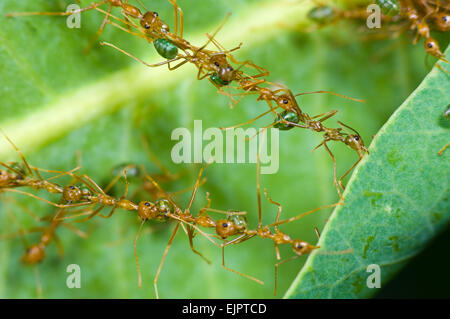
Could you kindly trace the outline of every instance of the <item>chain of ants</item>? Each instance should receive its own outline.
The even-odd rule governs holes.
[[[12,144],[20,155],[26,169],[19,169],[9,163],[0,163],[6,169],[0,170],[0,187],[2,192],[14,192],[24,194],[46,202],[58,208],[48,227],[42,230],[42,235],[39,243],[29,247],[22,259],[24,263],[34,265],[45,259],[45,249],[55,236],[55,230],[60,226],[71,227],[63,220],[74,217],[87,216],[80,221],[86,221],[96,216],[110,218],[118,208],[136,212],[141,222],[134,244],[135,254],[139,277],[139,286],[141,286],[141,278],[136,250],[136,244],[143,225],[148,220],[175,220],[177,224],[170,238],[154,280],[155,292],[158,297],[157,282],[166,255],[175,235],[181,226],[187,235],[192,251],[206,260],[204,256],[194,248],[193,241],[195,230],[222,249],[222,266],[226,269],[260,283],[258,279],[225,267],[224,248],[229,245],[241,243],[253,237],[268,238],[274,241],[277,259],[280,260],[278,245],[290,244],[296,255],[275,265],[275,272],[282,263],[319,248],[301,240],[293,239],[279,230],[279,225],[291,222],[321,209],[342,204],[342,180],[360,161],[367,150],[361,137],[354,129],[338,121],[340,128],[329,128],[324,126],[323,122],[336,114],[335,110],[311,117],[300,109],[295,97],[306,93],[294,95],[288,88],[268,81],[262,78],[270,74],[267,70],[248,61],[240,62],[230,54],[242,45],[228,51],[214,38],[225,22],[211,35],[208,35],[208,42],[200,47],[194,46],[183,38],[183,12],[174,0],[168,0],[174,7],[175,22],[174,33],[170,32],[168,25],[153,10],[142,13],[140,9],[124,0],[103,0],[82,9],[70,12],[36,12],[12,13],[7,16],[34,15],[58,15],[65,16],[94,9],[104,14],[104,19],[95,37],[88,46],[88,50],[101,34],[107,23],[136,36],[146,39],[149,43],[153,42],[158,53],[168,60],[154,64],[149,64],[112,44],[104,42],[100,43],[114,48],[149,67],[167,65],[170,71],[190,62],[198,68],[198,80],[206,78],[219,89],[219,93],[227,95],[234,105],[240,102],[233,97],[255,94],[258,101],[264,101],[269,105],[269,110],[249,122],[234,126],[249,124],[269,113],[276,114],[276,120],[265,128],[275,127],[281,130],[289,130],[295,127],[304,128],[317,132],[324,132],[323,140],[316,148],[323,146],[332,158],[334,166],[334,182],[340,198],[338,203],[318,208],[294,217],[280,221],[281,205],[273,200],[264,192],[268,200],[279,207],[275,223],[263,227],[261,220],[261,195],[258,178],[258,194],[259,222],[256,230],[249,229],[243,212],[227,212],[211,208],[209,196],[207,206],[201,210],[197,216],[192,215],[190,210],[200,183],[203,167],[200,171],[187,208],[183,211],[149,174],[145,174],[146,178],[160,194],[165,195],[153,202],[145,201],[135,203],[127,198],[128,187],[127,172],[130,167],[123,170],[126,186],[125,194],[118,199],[111,196],[86,174],[80,176],[75,173],[78,168],[68,172],[44,171],[58,174],[45,180],[39,172],[44,170],[30,166],[17,148]],[[336,161],[327,143],[331,141],[342,142],[357,152],[359,158],[354,165],[337,181]],[[61,195],[61,202],[55,203],[17,188],[25,186],[45,190],[50,193]],[[63,186],[51,181],[64,175],[70,176],[85,187],[71,185]],[[93,206],[85,211],[65,217],[66,209],[82,206]],[[244,92],[235,94],[226,93],[223,88],[229,86],[233,81],[238,85],[233,88]],[[225,214],[226,218],[216,221],[208,215],[207,211]],[[245,66],[255,69],[260,73],[249,76],[240,69]],[[124,20],[111,14],[112,7],[120,7]],[[207,234],[200,228],[215,228],[215,235]],[[112,210],[106,215],[102,215],[100,211],[109,206]],[[211,43],[216,46],[218,51],[205,49]],[[313,93],[329,93],[351,99],[333,92],[319,91]],[[240,65],[237,70],[232,67],[229,61]],[[98,7],[109,4],[107,12]],[[215,237],[225,242],[219,244],[211,238]],[[418,34],[425,36],[420,30],[417,24]],[[238,236],[230,241],[225,240],[233,236]],[[122,22],[124,27],[111,20]],[[138,20],[139,24],[134,23],[133,19]],[[170,64],[178,62],[175,66]]]
[[[446,0],[377,0],[375,1],[380,7],[383,15],[381,16],[382,22],[388,23],[389,31],[395,30],[401,32],[409,29],[417,33],[412,43],[417,44],[420,38],[424,38],[424,48],[427,54],[431,55],[444,62],[448,63],[440,48],[437,40],[431,36],[430,31],[446,32],[450,31],[450,3]],[[309,18],[318,23],[324,25],[343,19],[366,20],[370,14],[365,7],[348,10],[341,9],[323,5],[319,5],[311,10],[308,14]],[[445,73],[449,72],[438,65]]]
[[[121,172],[103,189],[91,178],[86,174],[78,175],[79,166],[67,172],[48,170],[31,166],[20,151],[6,135],[5,136],[22,159],[22,164],[14,162],[0,162],[0,193],[16,193],[37,199],[57,208],[57,213],[49,218],[38,218],[30,212],[37,221],[51,220],[47,227],[36,227],[28,232],[41,232],[40,239],[36,244],[28,245],[25,240],[26,251],[20,260],[25,264],[35,266],[46,258],[46,248],[54,239],[60,248],[60,243],[55,232],[61,226],[68,228],[81,237],[88,237],[85,233],[66,221],[74,218],[85,217],[75,222],[85,222],[97,216],[105,218],[109,218],[119,209],[136,213],[141,223],[134,242],[134,250],[138,272],[138,284],[141,288],[142,281],[137,252],[137,241],[141,233],[144,223],[150,220],[165,221],[175,221],[176,225],[167,245],[154,280],[155,295],[159,297],[157,286],[158,280],[167,253],[180,226],[188,237],[191,250],[209,263],[211,262],[194,248],[193,240],[197,232],[222,249],[222,267],[230,271],[263,285],[261,280],[226,267],[224,251],[225,247],[241,243],[255,237],[273,240],[277,258],[281,260],[278,245],[290,244],[295,254],[293,257],[280,261],[275,265],[275,295],[277,287],[277,269],[282,264],[319,248],[299,239],[293,239],[279,229],[280,225],[292,222],[322,209],[337,206],[335,204],[317,208],[291,218],[280,220],[282,208],[280,204],[271,199],[264,189],[264,194],[270,202],[278,207],[278,212],[274,223],[264,226],[262,224],[261,193],[259,185],[259,155],[258,159],[258,188],[257,186],[259,219],[257,229],[249,229],[245,216],[247,212],[235,211],[225,211],[211,208],[211,200],[207,192],[207,205],[201,209],[197,215],[191,214],[191,208],[199,188],[204,182],[201,177],[206,166],[200,168],[187,208],[183,210],[173,199],[174,194],[166,193],[152,175],[149,175],[143,166],[129,165],[121,168]],[[144,200],[137,202],[127,198],[129,185],[127,172],[131,172],[131,176],[141,175],[149,185],[145,187],[154,200]],[[124,178],[126,185],[124,195],[118,198],[107,193],[121,177]],[[45,191],[50,194],[59,194],[59,201],[55,202],[20,189],[24,187]],[[64,186],[54,181],[64,176],[72,177],[72,181]],[[209,216],[208,212],[223,214],[224,218],[216,220]],[[13,214],[9,214],[18,226],[23,237],[27,232],[22,229]],[[166,180],[174,179],[173,175],[164,170]],[[48,178],[43,178],[41,172],[56,174]],[[202,228],[213,229],[215,234],[206,233]],[[112,208],[108,214],[101,214],[106,207]],[[219,244],[214,238],[223,242]],[[227,239],[237,236],[231,240]]]

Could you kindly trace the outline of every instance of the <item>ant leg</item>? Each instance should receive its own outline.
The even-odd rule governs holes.
[[[7,201],[18,207],[28,215],[36,222],[41,222],[47,219],[48,218],[42,218],[38,216],[31,210],[27,207],[23,205],[13,198],[6,197],[1,199],[3,200],[1,201]]]
[[[85,203],[65,204],[57,204],[33,194],[15,189],[1,189],[1,192],[12,192],[17,193],[31,197],[44,202],[58,208],[64,208],[77,207],[89,205],[91,203]]]
[[[61,214],[57,213],[53,218],[54,221],[62,221],[72,219],[78,217],[95,214],[94,215],[94,216],[98,214],[99,211],[105,207],[106,206],[101,206],[101,207],[97,209],[94,211],[90,210],[86,211],[80,210],[83,212],[74,214],[68,216],[64,216],[64,215],[60,217],[59,215]],[[89,219],[83,219],[75,222],[83,222]],[[90,205],[92,203],[86,203],[86,205]],[[92,215],[91,219],[93,217]]]
[[[273,204],[277,206],[278,208],[277,217],[276,215],[275,223],[278,223],[281,215],[282,209],[282,205],[279,203],[274,201],[268,196],[267,189],[264,189],[264,194],[267,199]],[[274,229],[278,231],[278,225],[276,225]]]
[[[176,0],[169,0],[169,1],[174,7],[174,19],[175,23],[174,32],[175,36],[177,34],[178,26],[178,11],[180,15],[180,35],[181,39],[183,37],[184,19],[183,11],[182,10],[178,5]]]
[[[96,34],[90,41],[84,51],[85,54],[89,53],[89,52],[97,39],[98,39],[104,30],[105,27],[107,22],[109,21],[109,14],[110,14],[112,9],[112,5],[110,4],[107,11],[108,15],[105,15],[105,17]]]
[[[64,12],[18,12],[10,13],[6,14],[7,17],[28,16],[35,16],[39,15],[50,16],[69,16],[73,14],[79,13],[94,9],[108,2],[110,0],[103,0],[97,3],[93,3],[89,6],[84,8],[81,8],[77,10]]]
[[[111,181],[104,189],[103,191],[106,193],[108,193],[111,189],[118,181],[121,177],[124,172],[123,170],[122,172],[116,175]],[[132,164],[125,166],[124,170],[129,169],[135,169],[136,167],[136,165]]]
[[[61,241],[57,235],[55,234],[53,234],[53,238],[57,247],[58,253],[61,258],[64,254],[64,251]]]
[[[169,172],[169,171],[154,154],[151,150],[149,146],[148,139],[144,134],[141,135],[142,143],[144,145],[144,149],[147,155],[150,159],[163,173],[166,176],[170,179],[176,178],[177,176]]]
[[[173,199],[171,195],[161,188],[161,187],[154,179],[151,175],[146,172],[144,168],[142,168],[144,172],[144,178],[151,182],[155,187],[155,188],[163,194],[175,208],[176,210],[180,210],[178,206]]]
[[[225,247],[224,245],[222,248],[222,267],[227,270],[239,275],[256,282],[259,284],[264,285],[264,283],[258,279],[249,275],[247,275],[245,274],[232,269],[225,266],[225,255],[224,251]]]
[[[271,124],[266,126],[261,129],[255,134],[252,136],[247,138],[246,136],[245,140],[247,141],[250,141],[251,140],[260,134],[265,132],[268,129],[274,126],[280,122],[273,122],[275,123],[271,123]],[[288,123],[290,123],[289,121]]]
[[[261,151],[261,147],[264,142],[260,140],[260,145],[259,149],[257,153],[257,160],[256,171],[257,169],[256,176],[257,183],[256,185],[257,193],[258,213],[258,224],[257,229],[260,230],[262,229],[262,211],[261,196],[260,177],[260,165],[261,167],[260,161]],[[264,136],[265,138],[265,133]]]
[[[138,259],[137,250],[137,241],[141,232],[143,226],[146,220],[142,220],[142,221],[139,227],[137,234],[135,238],[134,245],[134,251],[137,268],[138,274],[138,287],[141,288],[142,286],[142,279],[141,274],[140,267]]]
[[[277,290],[277,281],[278,267],[283,264],[287,262],[295,259],[299,257],[300,256],[296,255],[289,258],[277,263],[275,266],[275,279],[274,292],[274,296],[276,296]]]
[[[324,142],[323,145],[324,147],[331,157],[333,162],[333,163],[334,183],[338,192],[339,198],[340,196],[341,201],[344,201],[341,191],[339,187],[340,183],[340,179],[338,185],[337,176],[337,166],[335,158],[333,154],[326,144],[326,142]]]
[[[70,230],[78,236],[82,238],[87,238],[88,236],[85,232],[77,228],[76,227],[69,223],[61,223],[62,226],[65,227]]]
[[[74,175],[74,177],[87,186],[92,190],[92,191],[97,192],[97,191],[102,194],[105,195],[105,193],[101,187],[91,178],[88,175],[84,174],[81,177]],[[89,187],[88,183],[87,184],[85,180],[86,180],[94,187]]]
[[[188,62],[190,62],[185,58],[186,59],[173,67],[170,66],[170,62],[168,63],[167,63],[169,71],[172,71],[180,67]]]
[[[177,223],[177,224],[170,238],[163,255],[162,259],[158,268],[157,273],[154,280],[154,288],[155,290],[156,298],[159,299],[157,284],[160,273],[162,269],[163,264],[165,260],[165,258],[171,245],[176,234],[179,228],[180,223]]]
[[[318,238],[319,240],[320,238],[320,233],[317,227],[314,227],[314,230]]]
[[[128,56],[136,61],[141,63],[148,67],[156,67],[176,61],[181,59],[185,57],[182,56],[178,56],[172,59],[158,63],[154,64],[149,64],[144,61],[140,59],[112,44],[107,42],[100,42],[100,45],[105,45],[111,47]]]
[[[333,92],[329,91],[321,90],[319,91],[305,92],[294,95],[297,96],[310,94],[325,93],[337,96],[354,101],[362,103],[366,103],[366,101],[365,100],[353,98]]]
[[[274,243],[276,255],[277,260],[280,260],[281,259],[279,250],[279,246],[275,241]]]
[[[337,110],[334,110],[327,112],[311,117],[311,119],[315,119],[323,116],[323,118],[319,119],[319,122],[322,122],[330,118],[338,113],[338,111]]]
[[[362,159],[363,158],[360,154],[359,156],[359,159],[354,163],[352,167],[348,170],[347,171],[339,180],[339,184],[342,188],[343,189],[345,190],[345,188],[342,182],[342,181],[353,169]]]
[[[202,166],[199,172],[196,182],[195,181],[193,192],[192,192],[188,207],[187,208],[185,211],[185,213],[189,213],[194,200],[197,192],[200,185],[200,181],[203,171],[208,165],[209,164],[204,164],[206,165]]]
[[[34,271],[36,286],[36,288],[38,299],[42,299],[43,298],[42,289],[38,267],[38,265],[34,265]]]
[[[302,218],[315,212],[320,210],[328,208],[332,208],[342,204],[342,203],[340,200],[339,202],[332,204],[324,206],[318,207],[314,209],[308,211],[296,216],[268,225],[267,227],[273,227],[284,224],[289,223]]]
[[[46,179],[46,181],[50,181],[51,180],[56,179],[62,176],[67,175],[71,176],[71,174],[72,174],[82,168],[80,167],[82,166],[78,166],[73,169],[65,172],[64,172],[53,170],[48,170],[40,168],[34,167],[32,168],[39,170],[37,171],[41,171],[49,173],[55,173],[59,174]]]
[[[188,226],[188,236],[190,247],[192,251],[203,259],[207,264],[211,264],[211,261],[209,260],[202,254],[194,248],[193,242],[194,234],[194,228]]]
[[[12,146],[18,154],[21,159],[23,162],[26,168],[31,175],[31,176],[35,176],[33,173],[33,171],[22,153],[19,149],[6,134],[3,130],[0,129],[1,132],[7,140]]]
[[[192,227],[196,230],[208,240],[215,245],[219,247],[221,247],[222,246],[212,239],[210,238],[213,237],[217,238],[217,236],[205,233],[199,228],[198,227],[187,222],[176,215],[172,214],[167,214],[167,216],[173,219],[177,220],[182,223],[184,223]]]
[[[227,127],[222,127],[219,129],[224,130],[231,129],[247,125],[252,123],[266,115],[272,112],[272,110],[269,110],[259,115],[251,120],[247,122],[241,123],[233,126]]]
[[[439,156],[441,156],[446,149],[447,149],[450,144],[450,143],[446,144],[438,153]]]
[[[212,39],[214,39],[217,34],[222,28],[225,24],[231,14],[232,13],[227,13],[226,16],[222,22],[219,26],[211,36],[208,35],[208,41],[194,53],[194,56],[196,56],[197,52],[201,51],[206,48],[209,44],[210,42],[211,44]]]

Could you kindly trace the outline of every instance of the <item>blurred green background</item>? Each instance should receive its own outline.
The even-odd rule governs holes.
[[[269,81],[285,83],[294,92],[329,90],[368,101],[362,104],[328,95],[309,95],[298,99],[301,108],[310,114],[319,114],[336,108],[340,113],[326,123],[335,128],[337,119],[357,129],[369,146],[372,137],[395,110],[421,81],[428,71],[422,45],[413,46],[407,33],[396,39],[373,40],[363,33],[359,25],[343,22],[311,32],[304,32],[310,26],[305,15],[296,15],[294,19],[279,19],[279,23],[268,25],[260,12],[269,15],[284,6],[312,6],[310,2],[220,0],[178,0],[185,13],[185,39],[213,31],[229,11],[234,13],[217,38],[235,40],[225,46],[232,47],[243,41],[244,45],[235,55],[241,61],[248,59],[270,70]],[[181,174],[181,179],[163,185],[168,192],[174,192],[193,185],[200,165],[175,165],[170,158],[170,151],[175,142],[170,140],[171,131],[178,127],[192,128],[195,119],[203,120],[203,128],[229,126],[246,121],[267,110],[267,105],[248,96],[235,108],[230,111],[226,96],[219,95],[209,82],[196,80],[193,66],[187,65],[173,72],[141,68],[139,72],[148,72],[149,83],[140,83],[139,91],[126,79],[120,84],[131,93],[123,98],[126,103],[99,105],[99,113],[83,122],[78,115],[72,119],[69,113],[56,124],[41,117],[43,130],[30,137],[37,145],[21,145],[29,162],[38,167],[67,170],[76,166],[78,153],[82,156],[83,171],[103,185],[113,178],[110,171],[120,163],[140,163],[158,174],[158,168],[149,160],[142,143],[142,136],[147,137],[151,149],[171,172]],[[62,11],[70,1],[20,1],[4,0],[0,5],[1,18],[0,45],[1,86],[0,124],[13,140],[26,141],[26,137],[15,136],[8,128],[22,127],[32,115],[75,93],[86,91],[89,86],[105,83],[121,71],[140,69],[135,61],[109,48],[96,46],[87,56],[82,51],[103,19],[98,12],[83,13],[81,29],[66,29],[64,17],[29,17],[6,19],[2,13],[21,11]],[[138,252],[143,278],[143,289],[138,289],[133,243],[139,224],[136,216],[119,210],[111,219],[95,219],[89,223],[76,225],[90,232],[88,239],[82,239],[65,229],[57,230],[65,248],[64,256],[59,256],[55,245],[49,245],[47,259],[38,266],[45,298],[154,298],[153,278],[174,225],[147,223],[138,244]],[[254,239],[226,250],[227,266],[263,280],[266,284],[262,286],[222,269],[220,250],[198,235],[195,240],[196,247],[214,262],[210,266],[190,251],[186,236],[180,231],[168,255],[159,282],[160,297],[166,298],[273,298],[274,265],[276,261],[273,245],[269,240]],[[304,211],[338,201],[332,178],[332,161],[324,150],[310,151],[322,141],[320,135],[300,130],[280,132],[280,168],[277,174],[261,176],[261,187],[267,188],[271,197],[282,204],[284,217],[294,216]],[[250,227],[255,228],[257,223],[256,168],[254,164],[213,164],[206,171],[207,183],[202,186],[194,206],[194,212],[206,204],[205,193],[210,191],[214,208],[247,210]],[[33,269],[22,265],[19,260],[24,248],[20,238],[0,241],[0,298],[36,298],[36,285]],[[54,213],[54,209],[43,203],[16,196],[16,203],[6,199],[1,200],[0,233],[9,234],[19,231],[6,212],[14,212],[24,229],[36,223],[22,210],[24,206],[41,216]],[[152,46],[108,25],[101,39],[115,44],[148,61],[160,61]],[[331,211],[327,209],[281,228],[293,237],[315,243],[314,227],[322,228]],[[278,297],[282,296],[300,269],[306,256],[280,267]],[[341,175],[356,159],[356,155],[344,146],[332,144]],[[80,265],[82,273],[82,289],[66,288],[66,266],[73,263]],[[167,1],[144,2],[173,27],[173,9]],[[382,296],[395,297],[410,296],[412,287],[394,282],[382,292]],[[263,198],[264,223],[272,223],[277,209]],[[249,20],[256,21],[253,29],[240,32],[230,27]],[[254,123],[254,127],[262,127],[274,121],[270,115]],[[293,256],[290,247],[281,247],[282,257]],[[423,273],[430,272],[431,263],[417,265]],[[188,193],[178,198],[182,208],[188,203]],[[1,160],[17,158],[13,152],[0,155]],[[34,234],[26,237],[29,243],[39,240]],[[419,290],[433,288],[420,285]],[[118,186],[116,195],[124,191]],[[263,38],[255,42],[253,37]]]

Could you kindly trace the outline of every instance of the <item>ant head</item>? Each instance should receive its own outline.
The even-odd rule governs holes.
[[[142,220],[146,220],[158,218],[159,213],[159,209],[158,208],[155,204],[148,201],[141,201],[138,206],[138,217]]]
[[[424,45],[425,49],[427,53],[432,55],[437,58],[441,59],[443,55],[441,51],[440,50],[438,43],[434,38],[430,37],[425,40]]]
[[[237,71],[230,65],[227,62],[227,64],[219,68],[218,75],[221,80],[225,83],[229,84],[230,83],[235,79]]]
[[[221,53],[222,54],[214,54],[210,59],[211,65],[215,70],[218,78],[222,84],[220,85],[227,85],[235,79],[235,76],[237,71],[229,64],[227,60],[226,55]]]
[[[169,26],[162,21],[159,17],[159,14],[156,12],[151,12],[149,11],[144,14],[140,20],[140,23],[142,27],[148,30],[154,31],[157,32],[167,33],[171,30],[169,30]]]
[[[277,104],[277,106],[287,111],[295,112],[295,113],[299,114],[299,108],[296,100],[293,94],[289,91],[289,93],[288,94],[284,94],[277,96],[275,100]]]
[[[290,124],[283,122],[283,120],[288,122],[297,123],[299,122],[299,118],[297,114],[295,112],[291,111],[283,111],[277,116],[274,122],[275,123],[274,127],[279,129],[280,130],[289,130],[293,128],[294,126]]]
[[[11,180],[13,180],[13,176],[5,170],[0,169],[0,186],[4,186],[8,185]]]
[[[343,140],[344,143],[351,148],[357,151],[360,156],[362,156],[363,152],[365,152],[369,153],[368,149],[365,147],[364,142],[362,138],[358,132],[352,128],[339,121],[337,122],[342,126],[346,133],[347,134]],[[353,130],[352,131],[356,134],[351,134],[347,129]]]
[[[69,186],[64,187],[62,195],[63,195],[64,200],[71,203],[78,202],[82,199],[84,194],[80,188],[76,186],[71,185]]]
[[[231,236],[238,234],[242,232],[242,229],[236,225],[234,221],[227,219],[228,220],[223,219],[216,222],[216,232],[221,238],[225,239]]]
[[[133,178],[141,176],[141,171],[137,165],[128,163],[122,163],[112,168],[111,172],[113,176],[117,176],[120,175],[126,170],[127,179],[128,178]]]
[[[449,31],[450,29],[450,14],[443,12],[439,13],[438,13],[435,20],[436,27],[441,31]]]
[[[358,152],[358,153],[362,155],[363,151],[364,152],[370,153],[369,152],[366,147],[365,148],[364,142],[359,134],[351,134],[346,136],[344,143],[350,147]]]
[[[301,256],[305,254],[311,253],[313,250],[319,248],[319,246],[314,246],[304,241],[300,240],[293,240],[292,245],[293,250],[297,255]]]
[[[29,265],[33,265],[38,263],[45,259],[45,255],[44,246],[37,244],[35,244],[28,248],[23,256],[22,255],[21,261],[26,264]]]

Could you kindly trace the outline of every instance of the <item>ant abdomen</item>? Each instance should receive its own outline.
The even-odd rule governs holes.
[[[0,187],[3,187],[8,185],[12,179],[12,177],[8,172],[4,170],[0,170]]]
[[[245,216],[241,214],[235,214],[241,212],[231,211],[230,212],[227,219],[235,225],[240,231],[243,231],[248,228],[247,227],[248,225],[247,220]]]
[[[319,6],[310,10],[307,15],[309,19],[313,20],[314,21],[319,24],[326,24],[331,22],[336,18],[337,14],[335,10],[332,6]]]
[[[283,122],[285,121],[293,123],[297,123],[299,122],[299,118],[295,112],[288,111],[284,111],[279,114],[278,115],[274,122],[275,122],[274,128],[278,128],[280,130],[289,130],[293,128],[294,126],[290,124]]]
[[[35,244],[28,248],[25,254],[22,256],[21,261],[24,263],[28,265],[33,265],[38,263],[44,260],[45,258],[45,253],[44,246],[41,244]]]
[[[220,76],[216,73],[215,73],[210,76],[211,81],[212,81],[219,86],[226,86],[230,83],[229,81],[225,81],[220,78]]]
[[[157,201],[156,199],[155,206],[156,206],[158,210],[158,214],[156,218],[159,220],[167,220],[168,218],[168,214],[173,214],[174,210],[174,208],[172,204],[169,200],[165,199],[158,199]]]
[[[376,0],[376,4],[378,4],[380,6],[381,10],[382,13],[389,16],[395,16],[399,14],[400,12],[400,6],[398,0]]]
[[[157,39],[153,42],[155,48],[160,55],[165,58],[169,60],[174,58],[178,55],[178,50],[177,46],[170,41],[166,39]]]

